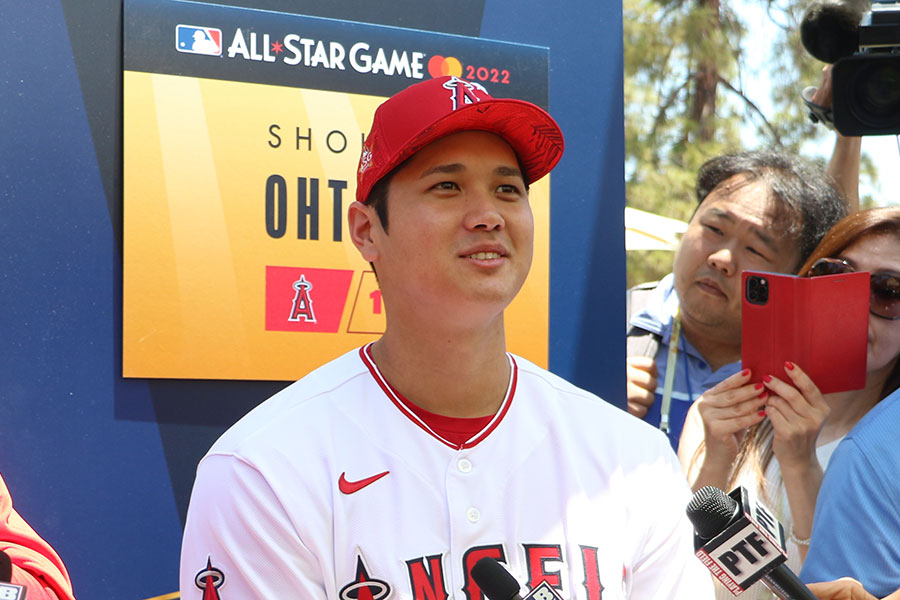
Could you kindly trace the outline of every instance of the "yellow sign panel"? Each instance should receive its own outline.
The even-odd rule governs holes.
[[[356,94],[131,71],[124,72],[124,239],[123,376],[130,377],[212,379],[293,380],[346,351],[377,338],[385,327],[384,310],[374,274],[349,240],[345,223],[347,206],[355,199],[357,161],[375,109],[384,98]],[[509,350],[547,366],[549,258],[549,177],[531,186],[531,202],[535,215],[535,258],[530,277],[505,315]]]

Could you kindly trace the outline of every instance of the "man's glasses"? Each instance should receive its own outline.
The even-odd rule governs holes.
[[[870,313],[878,317],[890,320],[900,320],[900,275],[888,272],[870,273],[870,285],[871,289],[870,302]],[[849,273],[856,270],[843,259],[829,258],[822,258],[815,262],[809,270],[806,276],[811,277]]]

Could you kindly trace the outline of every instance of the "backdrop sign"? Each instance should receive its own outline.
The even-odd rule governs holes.
[[[345,222],[346,207],[355,197],[357,161],[376,106],[386,97],[422,79],[448,74],[483,84],[494,96],[522,98],[547,108],[548,49],[533,46],[193,2],[149,0],[126,0],[124,36],[124,176],[123,375],[127,377],[210,379],[293,380],[331,358],[376,338],[386,324],[376,278],[348,238]],[[549,177],[532,186],[531,201],[535,216],[535,260],[528,280],[506,315],[509,348],[545,367],[548,361],[549,235]]]

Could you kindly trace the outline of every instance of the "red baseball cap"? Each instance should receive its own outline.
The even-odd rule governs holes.
[[[358,168],[356,199],[361,202],[366,202],[373,186],[393,169],[426,145],[449,134],[470,130],[486,131],[499,135],[513,148],[525,171],[523,175],[528,185],[546,175],[560,160],[564,149],[564,139],[559,126],[547,112],[534,104],[520,100],[493,97],[479,84],[450,75],[415,84],[387,99],[376,110],[371,130],[365,141]]]

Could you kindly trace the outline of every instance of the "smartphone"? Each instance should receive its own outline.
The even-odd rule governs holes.
[[[858,389],[865,387],[870,294],[869,272],[860,272],[807,278],[791,275],[752,271],[744,271],[742,277],[742,367],[751,369],[753,382],[761,381],[763,376],[769,374],[785,380],[784,363],[789,361],[799,365],[810,377],[823,394]]]

